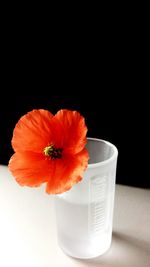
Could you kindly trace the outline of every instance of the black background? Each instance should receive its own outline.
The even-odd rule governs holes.
[[[35,108],[40,108],[47,109],[54,113],[63,108],[77,110],[85,117],[88,128],[88,136],[100,138],[107,140],[113,143],[117,146],[119,152],[117,174],[117,183],[143,187],[150,187],[149,170],[149,98],[148,94],[149,86],[149,61],[148,57],[149,51],[149,42],[146,16],[143,17],[138,13],[126,6],[129,12],[125,12],[125,6],[119,13],[117,8],[114,14],[112,11],[111,17],[107,14],[103,19],[100,14],[92,20],[88,13],[86,20],[80,21],[76,17],[70,24],[71,16],[69,21],[65,18],[60,22],[56,23],[57,19],[54,20],[51,26],[49,21],[42,26],[41,19],[39,25],[37,20],[27,26],[27,18],[21,24],[17,19],[15,24],[13,19],[8,25],[5,19],[5,27],[2,27],[1,56],[0,105],[0,164],[8,164],[9,159],[13,152],[11,146],[12,133],[16,123],[22,115]],[[50,18],[48,16],[45,21]]]
[[[77,110],[85,117],[88,130],[88,136],[100,138],[107,140],[113,143],[117,146],[119,153],[118,157],[117,178],[117,183],[140,187],[149,187],[148,168],[146,157],[147,143],[146,139],[147,125],[147,113],[146,96],[144,93],[137,90],[135,93],[131,92],[131,88],[127,89],[125,82],[120,91],[118,85],[115,89],[113,82],[113,87],[108,89],[105,83],[103,86],[95,88],[96,84],[92,86],[87,83],[84,89],[76,84],[68,89],[69,93],[66,93],[63,88],[60,93],[55,86],[49,86],[48,91],[43,88],[42,87],[38,93],[38,90],[28,90],[24,88],[17,93],[11,92],[5,92],[1,98],[0,113],[0,164],[6,164],[7,166],[10,157],[13,153],[11,146],[12,133],[16,123],[22,115],[33,109],[38,108],[48,109],[50,111],[54,114],[60,109],[65,108],[73,110]],[[88,85],[88,91],[86,88]]]

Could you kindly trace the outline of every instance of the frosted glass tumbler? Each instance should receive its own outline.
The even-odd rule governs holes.
[[[61,249],[67,254],[76,258],[92,258],[101,255],[108,250],[111,244],[112,234],[113,209],[114,205],[116,168],[118,152],[116,147],[112,144],[104,140],[92,138],[88,138],[87,147],[90,157],[88,167],[84,174],[83,180],[77,184],[70,190],[62,194],[56,196],[55,201],[57,232],[58,243]]]

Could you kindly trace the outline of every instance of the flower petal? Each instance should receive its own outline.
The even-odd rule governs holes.
[[[84,118],[81,116],[79,112],[66,110],[65,109],[57,112],[55,116],[53,118],[53,124],[55,125],[56,131],[55,129],[56,134],[55,139],[58,146],[65,148],[65,150],[71,153],[75,154],[80,152],[84,147],[86,143],[86,139],[87,127],[86,127]]]
[[[18,183],[23,186],[25,185],[28,186],[38,186],[42,183],[46,182],[49,180],[49,176],[53,176],[51,174],[52,170],[51,161],[49,158],[46,158],[41,154],[30,152],[16,152],[11,158],[8,165],[9,169],[12,173]]]
[[[88,153],[86,149],[83,149],[82,151],[74,156],[72,155],[65,155],[64,158],[53,161],[55,162],[55,167],[53,170],[53,177],[50,178],[47,184],[46,188],[46,192],[49,194],[59,194],[64,192],[68,190],[75,184],[79,182],[82,178],[83,173],[86,168],[88,164],[88,160],[89,158]]]
[[[25,151],[25,150],[37,152],[41,152],[43,149],[48,143],[51,138],[51,126],[50,122],[53,117],[53,116],[50,112],[45,110],[40,109],[38,110],[34,110],[30,112],[29,112],[20,119],[16,125],[13,133],[12,144],[14,150],[17,151]]]

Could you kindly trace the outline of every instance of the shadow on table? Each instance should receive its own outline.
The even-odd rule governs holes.
[[[92,267],[94,262],[96,264],[94,266],[105,267],[105,266],[110,267],[150,267],[150,243],[143,241],[131,236],[129,236],[125,234],[117,232],[114,232],[113,235],[111,249],[110,247],[109,251],[102,256],[93,259],[87,260],[86,259],[87,266]]]

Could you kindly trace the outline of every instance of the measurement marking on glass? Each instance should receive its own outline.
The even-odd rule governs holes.
[[[91,205],[89,205],[89,234],[91,233],[95,235],[96,235],[100,234],[103,230],[105,226],[106,218],[106,197],[105,199],[107,187],[106,186],[106,181],[107,177],[105,176],[101,177],[99,176],[95,176],[90,179],[90,191],[89,193],[90,197],[90,201]]]

